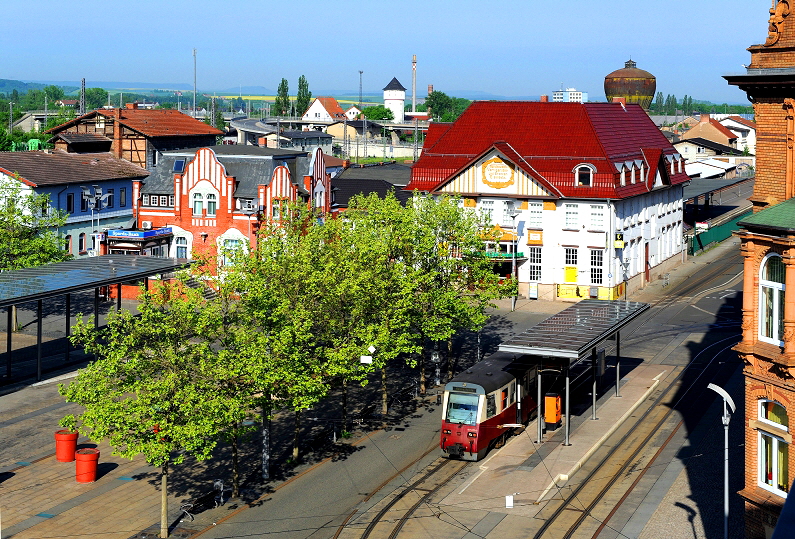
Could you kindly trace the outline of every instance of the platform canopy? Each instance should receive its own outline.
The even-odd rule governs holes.
[[[0,272],[0,308],[25,302],[136,280],[181,269],[190,266],[190,261],[186,259],[167,258],[146,256],[106,255],[107,256],[88,257],[31,268]]]
[[[583,300],[548,318],[524,332],[514,336],[500,344],[498,351],[568,359],[574,362],[591,355],[593,347],[617,333],[623,327],[651,306],[645,303],[617,300],[608,301],[602,300]]]

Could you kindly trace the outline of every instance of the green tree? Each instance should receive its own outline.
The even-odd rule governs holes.
[[[376,106],[366,107],[361,113],[369,120],[377,121],[382,120],[394,120],[394,115],[392,111],[386,107],[382,105],[378,105]]]
[[[218,358],[207,336],[219,333],[216,312],[208,308],[201,292],[177,282],[159,284],[151,291],[141,294],[138,317],[127,311],[111,312],[104,328],[96,328],[82,320],[75,326],[72,341],[83,346],[87,352],[96,354],[98,359],[79,371],[78,376],[68,385],[60,385],[59,390],[66,400],[83,406],[84,410],[77,418],[81,432],[96,442],[107,440],[115,454],[130,459],[141,454],[150,464],[161,468],[161,537],[168,537],[167,495],[169,466],[181,463],[188,454],[200,460],[209,458],[219,438],[219,431],[237,419],[231,409],[240,404],[226,392],[218,390]]]
[[[43,90],[47,97],[50,104],[54,103],[55,101],[63,99],[65,95],[63,88],[53,85],[47,85]]]
[[[307,110],[309,108],[312,97],[312,93],[309,89],[308,83],[304,75],[300,75],[298,82],[298,89],[296,97],[296,112],[298,116],[302,116]]]
[[[662,114],[664,110],[664,97],[662,92],[657,92],[655,101],[654,106],[655,112],[658,114]]]
[[[64,249],[63,240],[58,229],[66,223],[66,214],[53,209],[50,204],[48,195],[23,192],[19,177],[12,177],[0,183],[0,270],[9,270],[33,267],[53,262],[68,260],[72,257]]]
[[[429,110],[432,117],[435,121],[452,122],[458,118],[471,103],[471,101],[461,98],[451,97],[440,91],[434,91],[426,98],[425,103],[426,109]]]
[[[87,88],[85,92],[86,111],[89,111],[100,108],[106,105],[108,100],[108,92],[101,88]]]
[[[279,116],[286,116],[290,108],[289,92],[288,81],[283,77],[278,87],[277,94],[272,111],[272,114]]]

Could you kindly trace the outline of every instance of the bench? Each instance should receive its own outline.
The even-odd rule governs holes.
[[[223,480],[217,479],[214,480],[212,489],[197,497],[183,501],[180,506],[180,509],[183,513],[181,520],[183,522],[187,519],[193,521],[196,514],[205,509],[218,507],[224,505],[225,501],[224,493],[232,489],[225,488]]]

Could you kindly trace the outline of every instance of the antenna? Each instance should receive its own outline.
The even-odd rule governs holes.
[[[196,80],[196,53],[197,51],[195,47],[193,50],[194,69],[194,73],[193,104],[193,117],[196,118],[196,95],[197,91]]]
[[[415,53],[412,60],[412,113],[416,113],[416,55]]]

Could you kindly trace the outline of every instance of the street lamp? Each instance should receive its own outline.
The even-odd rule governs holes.
[[[736,411],[735,405],[730,395],[722,388],[714,384],[710,383],[707,387],[720,395],[723,399],[724,404],[723,409],[722,422],[724,426],[724,539],[728,539],[729,492],[729,440],[728,429],[731,416],[728,409],[731,408],[732,413]]]
[[[517,292],[512,296],[511,305],[511,312],[515,311],[518,291],[518,279],[516,263],[516,258],[518,246],[518,238],[521,232],[520,228],[522,228],[523,222],[519,221],[519,228],[517,228],[516,219],[521,213],[521,210],[515,210],[510,214],[513,221],[514,229],[514,241],[512,247],[512,278],[517,279]]]
[[[87,205],[91,210],[92,247],[94,253],[96,254],[97,240],[97,235],[99,232],[99,227],[100,217],[99,212],[106,203],[111,194],[109,193],[103,195],[102,188],[96,185],[93,185],[93,192],[88,188],[84,186],[81,186],[83,199],[86,201]],[[97,224],[96,233],[94,232],[94,220],[93,222],[95,208],[97,212]]]
[[[438,341],[434,341],[434,349],[431,355],[431,360],[435,367],[435,376],[434,385],[439,386],[441,382],[440,369],[440,359],[439,346]]]

